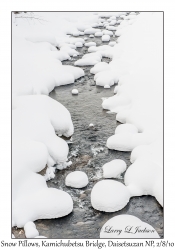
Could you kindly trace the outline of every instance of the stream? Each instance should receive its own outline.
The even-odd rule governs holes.
[[[94,75],[90,73],[90,69],[94,66],[83,66],[81,68],[85,71],[85,76],[78,79],[73,84],[57,87],[50,93],[50,97],[64,105],[70,112],[74,126],[74,133],[72,137],[72,143],[69,144],[69,153],[68,158],[72,161],[72,165],[68,168],[64,170],[57,170],[55,178],[47,182],[49,187],[61,189],[70,194],[74,203],[74,208],[72,213],[64,217],[56,219],[41,220],[35,221],[36,226],[40,234],[49,238],[64,239],[99,238],[101,228],[109,219],[117,215],[124,214],[128,214],[136,216],[143,221],[148,223],[155,228],[162,239],[163,236],[163,210],[154,197],[150,196],[132,197],[129,202],[122,210],[111,213],[101,212],[96,210],[91,206],[90,197],[91,191],[96,182],[102,179],[102,166],[109,161],[116,159],[121,159],[125,161],[128,169],[130,165],[130,156],[131,152],[124,152],[111,150],[106,147],[106,142],[109,137],[114,134],[116,126],[120,124],[115,118],[116,115],[102,109],[102,98],[111,97],[114,93],[114,85],[110,89],[106,89],[96,86],[94,80]],[[65,179],[68,174],[76,170],[84,171],[88,175],[89,183],[85,188],[77,189],[65,186]],[[81,58],[84,54],[88,53],[88,48],[84,46],[76,50],[81,54],[70,61],[63,61],[62,65],[74,65],[75,61]],[[92,41],[97,43],[97,46],[107,44],[109,42],[102,42],[100,37],[91,38],[87,35],[79,37],[87,37],[86,43]],[[13,232],[17,238],[24,238],[23,232],[13,228]],[[78,89],[79,95],[72,95],[71,90],[74,88]],[[118,181],[124,183],[123,177],[125,173],[123,173]],[[103,58],[102,61],[109,63],[110,58]],[[111,41],[117,41],[117,37],[111,37]],[[94,127],[89,127],[89,123],[93,123]]]

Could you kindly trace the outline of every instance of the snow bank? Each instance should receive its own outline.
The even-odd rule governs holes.
[[[122,214],[124,215],[120,215],[113,217],[106,222],[103,226],[100,233],[100,238],[125,238],[123,239],[130,238],[147,238],[145,239],[152,238],[160,238],[158,234],[154,228],[150,225],[147,223],[143,222],[138,218],[134,216],[130,215]]]
[[[122,160],[118,159],[114,159],[116,160],[113,160],[103,165],[103,177],[106,178],[115,178],[119,177],[121,173],[123,173],[126,169],[126,163]]]
[[[81,171],[76,171],[69,173],[66,177],[65,182],[66,186],[69,186],[75,188],[82,188],[86,186],[87,186],[88,182],[88,178],[86,174],[87,173],[85,173]]]
[[[26,238],[34,238],[39,236],[39,233],[37,229],[36,228],[35,224],[32,222],[31,221],[27,222],[24,226],[24,229]]]
[[[150,195],[154,196],[163,207],[163,173],[161,168],[154,162],[148,159],[139,157],[129,168],[128,168],[124,177],[125,184],[129,189],[132,196]]]
[[[12,217],[15,225],[22,228],[28,221],[33,221],[37,219],[56,218],[66,215],[72,211],[73,207],[72,198],[65,192],[55,189],[47,187],[45,177],[36,173],[45,168],[46,164],[50,167],[57,163],[67,162],[68,148],[67,143],[56,135],[57,132],[60,135],[71,136],[74,130],[70,114],[64,106],[52,99],[46,96],[27,96],[13,97],[13,110],[12,115],[13,119],[12,132],[12,141],[13,139],[12,152],[13,165],[12,174],[12,197],[13,201],[12,205],[13,209],[12,213],[13,213]]]
[[[120,210],[124,207],[125,207],[127,203],[128,203],[130,198],[130,194],[128,190],[122,183],[112,180],[104,180],[97,182],[93,188],[91,194],[91,203],[93,207],[94,208],[100,211],[109,212],[114,212]]]
[[[103,101],[102,107],[111,111],[117,113],[116,119],[120,122],[128,124],[117,127],[115,135],[111,136],[107,141],[107,146],[112,149],[126,151],[132,151],[131,158],[131,162],[138,163],[142,172],[146,174],[150,166],[155,169],[149,172],[155,171],[156,180],[154,179],[156,187],[150,184],[149,180],[147,181],[150,186],[149,192],[146,187],[140,187],[140,195],[143,195],[143,189],[148,193],[156,197],[161,205],[163,200],[161,183],[163,161],[162,157],[163,153],[163,107],[163,66],[163,50],[162,13],[142,13],[138,15],[130,15],[122,21],[116,33],[120,31],[120,36],[116,45],[110,50],[105,50],[106,54],[112,54],[112,60],[109,64],[109,70],[101,71],[94,76],[97,80],[101,75],[101,82],[104,74],[105,81],[105,85],[114,82],[115,77],[119,79],[118,85],[114,92],[118,94]],[[137,172],[133,170],[133,174],[139,179],[142,177]],[[126,175],[128,181],[128,173],[132,172],[133,166],[127,170]],[[107,73],[112,70],[114,75],[111,77],[112,74]],[[135,22],[129,24],[129,20],[134,20]],[[149,161],[145,165],[145,158]]]

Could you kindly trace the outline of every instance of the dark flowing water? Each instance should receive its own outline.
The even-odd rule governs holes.
[[[115,114],[110,114],[106,111],[102,109],[101,105],[103,97],[113,96],[114,86],[109,89],[105,89],[102,87],[95,86],[94,77],[90,72],[91,66],[82,66],[85,72],[85,76],[77,80],[72,84],[55,88],[50,94],[50,97],[61,103],[70,111],[75,131],[72,137],[72,144],[69,144],[69,158],[73,163],[69,168],[56,172],[55,178],[47,182],[49,187],[61,189],[69,193],[73,199],[74,205],[73,212],[67,216],[61,218],[49,220],[39,220],[35,222],[39,233],[49,238],[63,239],[70,238],[99,238],[101,228],[109,219],[117,215],[124,214],[128,214],[136,216],[143,221],[148,223],[154,227],[161,237],[163,237],[163,210],[154,197],[150,196],[135,197],[131,198],[127,206],[118,212],[108,213],[98,211],[92,208],[90,200],[91,191],[96,182],[102,179],[102,166],[106,163],[114,159],[121,159],[125,161],[128,168],[130,164],[130,152],[122,152],[113,150],[109,150],[106,146],[106,142],[109,136],[113,135],[117,124],[115,118]],[[88,175],[89,183],[85,188],[79,189],[70,188],[65,186],[65,179],[68,173],[76,170],[84,171]],[[75,61],[87,53],[87,47],[76,49],[82,54],[71,61],[67,61],[61,62],[65,65],[73,65]],[[108,43],[101,42],[101,38],[89,38],[89,36],[87,42],[91,41],[95,41],[97,45],[108,44]],[[24,232],[19,230],[14,229],[13,232],[19,238],[24,237]],[[71,90],[74,88],[78,89],[79,95],[72,95]],[[123,183],[123,175],[117,180]],[[109,62],[109,58],[103,58],[102,61]],[[111,41],[116,41],[117,37],[111,37]],[[94,124],[94,127],[89,127],[90,122]]]

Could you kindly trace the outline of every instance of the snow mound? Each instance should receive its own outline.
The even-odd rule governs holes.
[[[113,36],[113,32],[108,30],[104,30],[103,33],[105,35]]]
[[[100,238],[120,238],[124,239],[129,238],[137,238],[135,239],[143,238],[147,238],[145,239],[152,238],[160,238],[158,234],[154,228],[150,225],[147,223],[143,222],[138,218],[132,215],[131,215],[121,214],[123,215],[118,215],[108,220],[103,226],[100,233]]]
[[[93,35],[94,34],[97,32],[100,32],[100,29],[90,28],[89,28],[85,30],[84,33],[85,34]]]
[[[116,45],[117,43],[114,41],[111,42],[110,41],[108,45],[112,47]]]
[[[97,182],[94,186],[91,193],[91,203],[94,209],[96,209],[100,211],[109,212],[114,212],[120,210],[124,207],[125,207],[127,203],[128,203],[130,198],[130,194],[128,190],[122,183],[112,180],[104,180]]]
[[[116,29],[116,27],[112,26],[107,26],[106,28],[111,31],[117,30]]]
[[[94,127],[94,124],[90,123],[89,126],[90,127]]]
[[[97,53],[90,53],[92,54],[88,54],[84,55],[82,59],[77,60],[74,64],[74,65],[79,66],[95,65],[96,64],[100,62],[102,57],[101,54]]]
[[[94,35],[91,34],[89,37],[92,38],[94,38]]]
[[[86,174],[84,172],[80,171],[76,171],[69,173],[66,177],[65,181],[65,185],[68,186],[75,188],[82,188],[88,185],[88,178]]]
[[[101,37],[103,34],[103,32],[96,32],[95,35],[97,37]]]
[[[83,46],[82,42],[76,42],[75,45],[77,48],[82,47],[83,47]]]
[[[108,35],[103,35],[102,37],[102,41],[105,42],[109,41],[110,40],[110,36]]]
[[[110,65],[105,62],[100,62],[98,63],[92,68],[91,67],[90,73],[94,74],[98,74],[97,73],[102,71],[107,70],[111,67],[108,66]]]
[[[89,42],[84,44],[86,45],[84,46],[88,47],[92,46],[96,46],[96,43],[94,42]]]
[[[75,37],[78,37],[80,33],[79,31],[76,31],[71,34]]]
[[[31,221],[27,222],[24,226],[24,229],[26,238],[34,238],[39,236],[39,233],[37,229],[36,228],[35,224]]]
[[[72,92],[73,96],[74,95],[78,94],[78,90],[77,89],[73,89]]]
[[[135,134],[136,133],[138,133],[138,131],[137,127],[133,124],[125,123],[127,124],[124,124],[118,125],[115,131],[115,134],[122,133],[127,133],[127,132]]]
[[[103,87],[106,89],[109,89],[110,87],[111,86],[107,84]]]
[[[116,134],[108,138],[107,143],[107,147],[110,149],[114,149],[120,151],[131,151],[136,147],[140,145],[145,145],[150,144],[153,140],[153,136],[148,133],[141,133],[119,132],[121,133],[116,133]]]
[[[155,197],[162,206],[163,206],[163,179],[162,168],[154,162],[148,159],[143,158],[138,158],[127,170],[125,174],[124,179],[125,184],[128,188],[132,196],[150,195],[155,196]]]
[[[104,70],[106,71],[101,71],[97,73],[94,77],[95,82],[96,80],[96,85],[103,86],[107,85],[111,86],[118,82],[118,78],[116,78],[115,72],[110,70]],[[102,105],[103,108],[105,108],[105,105],[108,100],[108,99],[104,101]]]
[[[126,169],[126,163],[122,160],[118,159],[114,159],[116,160],[113,160],[103,165],[103,177],[106,178],[115,178],[119,177],[121,173],[123,173]]]
[[[22,227],[29,221],[34,221],[40,219],[49,219],[62,217],[72,212],[73,208],[73,202],[71,196],[67,193],[61,190],[56,189],[52,188],[47,188],[47,186],[44,188],[40,188],[42,189],[35,190],[35,192],[32,196],[20,198],[14,202],[13,207],[13,214],[15,222],[17,227]]]

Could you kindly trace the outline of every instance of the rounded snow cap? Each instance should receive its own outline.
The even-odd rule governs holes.
[[[88,178],[86,174],[87,173],[85,173],[81,171],[76,171],[69,173],[66,178],[65,181],[66,186],[69,186],[75,188],[82,188],[86,186],[87,186],[88,182]]]
[[[100,211],[109,212],[114,212],[122,209],[128,203],[130,198],[130,194],[126,186],[121,183],[114,180],[102,180],[95,184],[95,185],[92,190],[91,195],[91,203],[94,209],[96,209]]]

